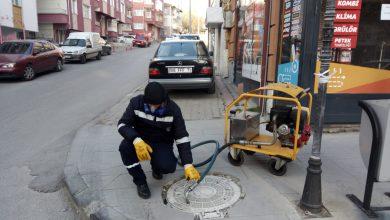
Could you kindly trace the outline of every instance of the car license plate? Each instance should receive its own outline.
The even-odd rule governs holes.
[[[71,58],[71,56],[67,55],[66,54],[65,58]]]
[[[174,73],[172,74],[177,73],[192,73],[192,68],[190,67],[184,67],[182,68],[168,68],[168,73]]]

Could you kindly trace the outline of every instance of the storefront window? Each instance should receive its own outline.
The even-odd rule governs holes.
[[[237,53],[238,55],[236,65],[236,71],[241,72],[243,77],[256,81],[261,82],[261,69],[263,54],[264,29],[265,17],[265,0],[247,0],[241,2],[240,18],[239,25],[239,41],[237,45]]]

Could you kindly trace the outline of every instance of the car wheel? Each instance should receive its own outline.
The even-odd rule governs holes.
[[[33,80],[35,77],[35,72],[32,67],[31,65],[27,65],[24,70],[23,76],[23,80],[28,81]]]
[[[58,59],[57,62],[55,69],[56,72],[58,72],[62,71],[63,67],[63,63],[61,59]]]
[[[210,94],[215,94],[215,89],[216,91],[215,87],[215,83],[214,83],[207,89],[207,93]]]
[[[111,55],[111,50],[110,48],[107,52],[107,55]]]
[[[84,53],[80,58],[80,63],[85,64],[87,61],[86,55]]]
[[[101,60],[101,53],[99,51],[97,57],[96,55],[96,60]]]

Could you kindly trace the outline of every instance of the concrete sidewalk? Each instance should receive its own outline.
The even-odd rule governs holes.
[[[163,180],[158,181],[152,178],[149,163],[145,162],[142,165],[146,173],[152,194],[151,200],[143,200],[137,197],[136,188],[121,161],[117,147],[122,139],[116,130],[116,120],[122,113],[127,102],[130,97],[126,97],[123,101],[105,114],[81,128],[74,139],[65,169],[65,177],[67,185],[74,199],[80,208],[84,209],[85,213],[92,218],[97,219],[194,219],[193,215],[177,211],[169,206],[163,204],[161,196],[161,187],[166,183],[183,175],[183,171],[180,166],[174,174],[165,175]],[[260,155],[246,156],[244,164],[240,167],[231,166],[227,159],[227,151],[220,154],[212,170],[231,175],[240,179],[240,183],[246,196],[227,211],[230,219],[302,219],[302,213],[296,208],[301,195],[305,179],[307,164],[311,148],[310,144],[300,152],[297,160],[288,164],[288,170],[285,176],[277,177],[270,174],[267,169],[267,157]],[[353,193],[362,199],[365,183],[366,170],[360,157],[358,146],[358,133],[342,133],[340,134],[325,134],[323,138],[323,202],[333,216],[331,219],[368,219],[365,215],[344,196],[348,193]],[[210,111],[213,119],[187,121],[187,126],[193,144],[205,140],[214,139],[223,144],[223,121],[216,112],[221,111],[219,98],[214,96],[216,105],[209,107],[215,110]],[[377,206],[390,205],[390,199],[382,194],[390,190],[390,183],[376,183],[374,192],[372,205]],[[200,161],[212,154],[214,149],[210,147],[205,147],[193,151],[195,161]],[[390,219],[390,212],[379,212],[380,219]]]

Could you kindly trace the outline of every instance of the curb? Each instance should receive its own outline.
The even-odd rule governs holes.
[[[103,203],[104,202],[99,201],[100,197],[99,192],[93,189],[91,189],[84,179],[79,170],[79,162],[84,151],[85,146],[82,142],[83,138],[83,132],[96,125],[99,121],[100,117],[104,115],[111,110],[129,96],[131,96],[146,85],[140,85],[123,98],[105,111],[77,129],[76,133],[71,143],[70,148],[64,168],[64,176],[65,186],[69,194],[69,199],[73,200],[75,208],[79,212],[83,219],[121,219],[128,219],[120,214],[115,208]],[[113,218],[109,217],[113,215]]]

